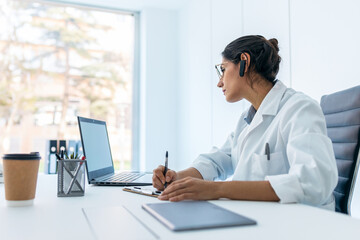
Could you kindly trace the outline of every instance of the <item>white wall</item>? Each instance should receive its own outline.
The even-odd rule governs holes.
[[[227,103],[221,89],[217,88],[216,84],[218,83],[219,79],[215,69],[214,65],[222,62],[222,58],[221,54],[227,44],[243,35],[244,31],[243,26],[244,28],[243,22],[244,14],[242,10],[244,2],[240,1],[227,0],[223,1],[217,0],[212,1],[211,18],[211,49],[209,50],[211,53],[211,64],[210,68],[211,74],[211,85],[212,95],[210,100],[212,107],[211,109],[212,113],[212,125],[210,130],[211,134],[211,145],[220,147],[225,141],[228,135],[233,131],[240,116],[244,109],[249,107],[248,102],[242,101],[235,103]],[[211,146],[207,146],[208,151]]]
[[[191,1],[188,6],[179,13],[179,30],[180,34],[179,43],[179,76],[178,89],[179,93],[178,112],[178,145],[181,149],[178,153],[177,160],[173,166],[176,169],[184,168],[189,165],[192,159],[197,155],[199,151],[207,151],[208,147],[211,143],[211,136],[209,130],[211,127],[211,106],[210,102],[211,90],[210,86],[211,78],[211,63],[210,40],[210,6],[209,1],[205,0]]]
[[[140,116],[142,125],[140,133],[142,138],[140,157],[140,166],[142,170],[151,170],[163,163],[164,165],[165,153],[168,150],[171,157],[176,156],[177,134],[177,120],[176,116],[177,112],[177,101],[178,97],[177,90],[177,83],[179,80],[177,72],[178,59],[177,52],[178,43],[177,18],[177,12],[172,10],[152,9],[143,9],[141,17],[141,50],[142,62],[141,67],[142,71],[140,84],[141,88],[141,111]]]
[[[291,86],[290,64],[289,31],[289,23],[288,0],[278,0],[274,1],[266,0],[245,0],[243,5],[244,18],[243,16],[244,26],[244,35],[261,35],[268,39],[275,38],[279,41],[280,55],[282,60],[277,78],[279,79],[288,86]]]
[[[291,1],[290,5],[291,19],[292,61],[291,61],[293,81],[293,88],[304,92],[319,101],[322,95],[345,89],[360,84],[360,78],[358,73],[360,62],[360,46],[359,42],[360,36],[360,1],[354,0],[333,1],[325,0],[319,0],[315,1],[307,0],[301,1]]]

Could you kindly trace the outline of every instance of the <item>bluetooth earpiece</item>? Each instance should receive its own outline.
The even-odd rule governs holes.
[[[240,77],[243,77],[244,75],[245,70],[246,60],[241,60],[240,63],[240,69],[239,73]]]

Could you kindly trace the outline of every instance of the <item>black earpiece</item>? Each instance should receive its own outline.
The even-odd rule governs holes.
[[[240,69],[239,74],[242,78],[244,75],[245,68],[246,62],[246,60],[241,60],[240,63]]]

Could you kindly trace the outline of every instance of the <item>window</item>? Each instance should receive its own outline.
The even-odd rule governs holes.
[[[134,65],[135,31],[135,14],[122,12],[113,12],[82,8],[23,1],[4,0],[0,4],[0,132],[0,153],[40,151],[43,160],[48,156],[47,142],[52,139],[72,141],[80,139],[76,116],[90,117],[106,121],[108,129],[115,169],[130,169],[132,156],[133,90],[134,82],[133,71]]]

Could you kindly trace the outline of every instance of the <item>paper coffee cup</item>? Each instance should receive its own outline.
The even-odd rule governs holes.
[[[41,158],[38,152],[27,154],[7,154],[3,155],[3,170],[5,190],[5,197],[8,206],[25,206],[32,205],[35,197],[36,188],[39,164]]]

